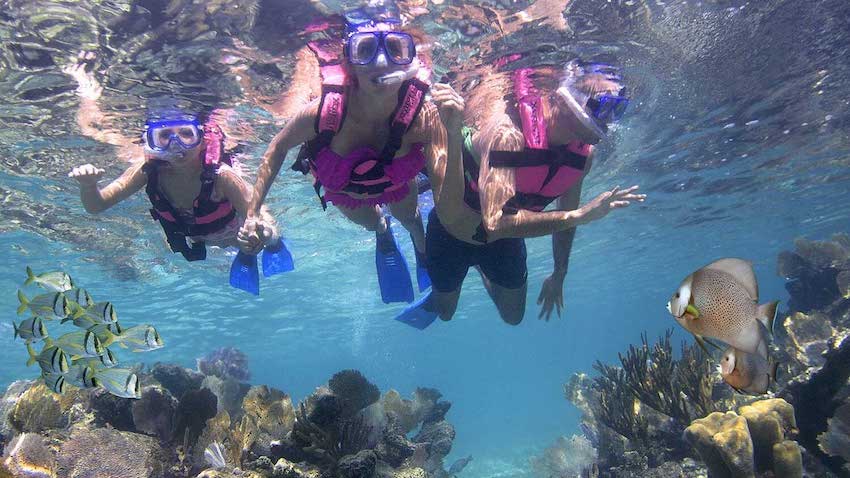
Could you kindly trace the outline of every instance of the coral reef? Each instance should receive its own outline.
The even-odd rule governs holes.
[[[197,359],[197,367],[200,372],[207,376],[213,376],[223,379],[229,378],[238,381],[246,381],[250,380],[250,372],[248,366],[247,356],[237,348],[233,347],[225,347],[213,351],[201,358]]]
[[[585,472],[593,467],[597,459],[597,452],[588,439],[582,436],[573,435],[570,439],[563,436],[559,437],[553,444],[546,448],[542,454],[531,458],[530,463],[532,470],[536,476],[545,477],[557,477],[580,476]]]
[[[670,338],[673,331],[669,331],[651,346],[646,336],[642,336],[642,345],[632,347],[620,359],[622,368],[596,362],[595,367],[600,374],[592,379],[582,374],[576,374],[565,387],[565,394],[583,413],[582,425],[589,440],[599,451],[602,469],[616,468],[627,474],[626,469],[635,472],[659,466],[669,460],[678,460],[693,453],[680,439],[683,430],[694,420],[720,408],[722,399],[714,396],[713,371],[707,356],[697,347],[683,344],[680,359],[674,360]]]
[[[803,475],[801,450],[795,441],[789,440],[796,432],[796,423],[793,406],[781,399],[769,399],[760,401],[741,407],[737,413],[730,411],[725,413],[715,412],[702,419],[695,420],[685,431],[684,437],[697,451],[707,465],[712,476],[751,477],[757,472],[772,471],[775,476],[790,477]]]
[[[714,412],[704,418],[697,420],[685,430],[684,439],[695,448],[708,467],[710,476],[738,478],[754,477],[753,450],[753,444],[747,426],[747,421],[733,412]]]
[[[669,333],[651,347],[646,338],[620,356],[621,368],[597,362],[598,377],[575,374],[565,386],[566,397],[582,411],[582,431],[598,452],[599,476],[663,476],[694,457],[707,464],[710,476],[850,476],[850,382],[850,236],[841,233],[826,241],[796,240],[794,250],[780,253],[777,272],[786,279],[790,300],[781,327],[776,327],[772,353],[780,364],[774,395],[782,399],[760,400],[733,393],[719,380],[702,350],[684,345],[679,360],[672,359]],[[685,441],[679,440],[685,426]]]
[[[199,381],[197,373],[167,364],[157,364],[148,374],[139,373],[144,386],[139,400],[119,399],[99,389],[75,389],[63,396],[50,392],[41,381],[19,382],[12,384],[0,402],[3,406],[0,424],[8,432],[2,466],[14,475],[36,470],[44,476],[124,476],[134,478],[185,477],[300,478],[447,477],[442,461],[451,450],[456,431],[445,418],[452,404],[440,400],[440,393],[432,389],[418,389],[411,399],[403,399],[396,392],[388,393],[389,412],[384,408],[379,390],[357,371],[347,370],[339,373],[296,407],[286,393],[263,385],[250,387],[229,410],[219,410],[217,396],[203,385],[213,378],[222,382],[234,379],[210,375]],[[410,433],[420,427],[412,441],[397,423],[401,417]],[[211,463],[205,459],[206,454],[217,458]]]

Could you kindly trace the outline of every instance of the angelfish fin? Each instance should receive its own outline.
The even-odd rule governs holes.
[[[16,338],[20,336],[19,329],[17,325],[13,320],[12,322],[13,327],[14,331],[14,334],[13,339]],[[23,338],[22,335],[21,338]]]
[[[778,307],[779,301],[775,301],[765,304],[759,305],[757,311],[756,316],[759,321],[767,330],[772,336],[774,332],[774,327],[778,311]]]
[[[752,300],[757,301],[759,296],[757,280],[751,262],[746,260],[735,258],[724,258],[716,261],[706,266],[705,269],[710,269],[723,272],[732,276],[738,284],[742,286],[747,292]]]
[[[36,277],[32,270],[28,265],[26,268],[27,278],[24,283],[24,287],[30,285],[34,283],[36,279]]]

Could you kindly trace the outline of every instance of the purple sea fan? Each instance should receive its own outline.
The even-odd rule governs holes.
[[[204,357],[197,359],[197,366],[199,371],[205,375],[210,376],[215,376],[223,379],[230,378],[244,382],[250,380],[250,374],[247,356],[241,351],[234,347],[224,347],[215,350],[209,353]]]

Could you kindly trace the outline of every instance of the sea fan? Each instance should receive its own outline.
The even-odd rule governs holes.
[[[224,456],[224,451],[222,446],[218,441],[214,441],[204,450],[204,455],[205,459],[209,465],[216,469],[223,468],[227,466],[226,460]]]

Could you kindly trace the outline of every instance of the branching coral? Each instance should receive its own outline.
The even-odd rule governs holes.
[[[340,459],[347,455],[355,454],[366,448],[371,430],[361,416],[341,421],[327,430],[310,421],[305,404],[301,403],[296,413],[296,418],[292,431],[292,435],[296,442],[302,447],[302,451],[316,462],[324,465],[324,467],[332,470],[336,468]]]
[[[626,374],[623,369],[598,362],[594,367],[600,372],[600,376],[593,379],[593,389],[598,397],[598,406],[594,411],[599,421],[624,437],[639,441],[648,438],[648,425],[646,419],[639,414],[639,410],[635,406],[635,399],[631,391]]]

